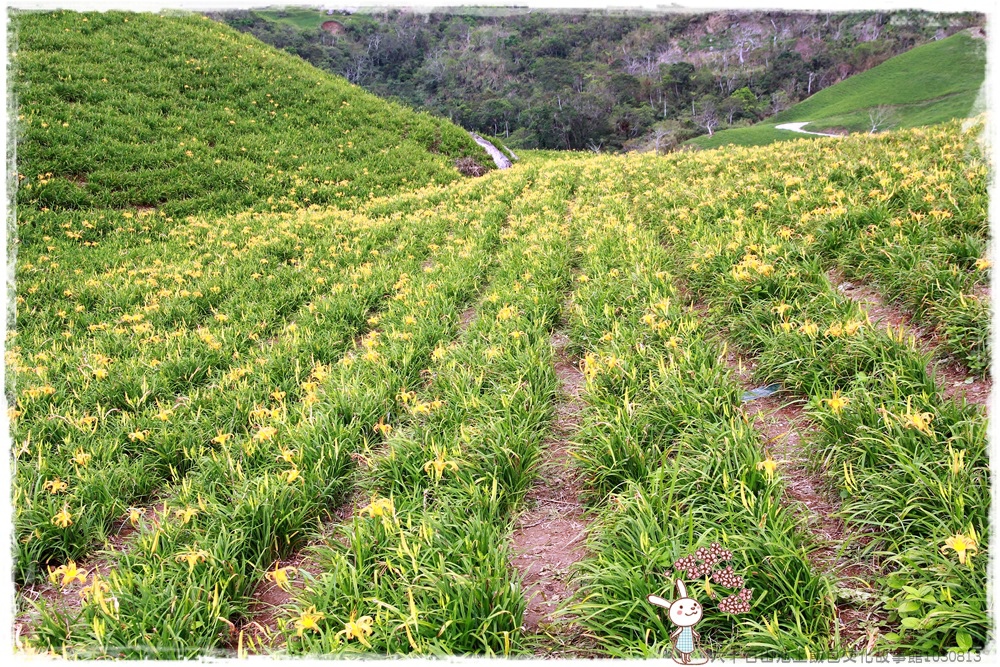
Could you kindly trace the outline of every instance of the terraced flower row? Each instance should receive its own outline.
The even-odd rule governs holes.
[[[875,330],[857,304],[836,292],[815,260],[813,245],[823,241],[791,231],[799,202],[809,198],[796,192],[742,194],[741,206],[723,214],[717,206],[690,206],[699,191],[688,181],[690,197],[679,198],[665,192],[661,197],[633,196],[635,205],[645,205],[671,251],[671,266],[682,272],[693,296],[710,305],[717,326],[755,358],[760,382],[778,382],[807,398],[819,432],[805,442],[843,499],[843,513],[850,523],[869,537],[868,551],[881,554],[886,575],[882,590],[896,630],[885,637],[888,648],[923,653],[983,646],[990,628],[985,597],[985,566],[981,550],[974,561],[970,555],[988,539],[989,475],[985,438],[986,418],[979,408],[947,399],[926,370],[927,359],[900,330]],[[702,185],[713,191],[725,190],[715,178]],[[655,167],[649,173],[655,178],[663,174]]]
[[[402,398],[413,418],[407,427],[393,431],[382,448],[368,455],[370,468],[362,481],[363,507],[356,508],[353,520],[340,528],[343,536],[317,557],[324,573],[308,582],[284,628],[291,653],[472,653],[506,655],[523,651],[520,630],[525,603],[517,578],[508,565],[511,516],[531,482],[542,436],[550,419],[556,384],[549,341],[550,329],[558,319],[563,291],[568,282],[571,247],[564,222],[565,200],[576,180],[572,171],[555,170],[544,175],[513,208],[490,288],[479,301],[474,320],[457,340],[437,343],[425,384]]]
[[[422,232],[413,229],[413,245],[401,249],[427,248],[425,232],[441,244],[430,243],[431,257],[421,271],[422,253],[388,257],[366,268],[362,281],[332,292],[319,322],[356,321],[356,326],[335,344],[346,351],[359,326],[381,326],[366,333],[359,348],[331,364],[306,355],[289,359],[289,390],[239,377],[244,393],[229,396],[230,429],[204,435],[187,475],[176,484],[162,516],[140,524],[135,543],[106,581],[96,577],[90,587],[103,588],[106,596],[90,598],[77,619],[64,619],[55,611],[45,616],[39,633],[49,645],[115,654],[193,655],[218,644],[227,619],[237,619],[244,610],[248,590],[272,560],[296,547],[311,523],[334,502],[346,486],[351,453],[359,450],[395,403],[395,395],[415,380],[421,364],[444,329],[455,324],[454,312],[481,278],[482,267],[488,263],[507,209],[520,184],[512,178],[493,193],[469,200],[435,221],[422,213],[418,216]],[[380,394],[363,403],[351,392],[367,392],[380,369],[389,374],[374,386]],[[369,312],[384,292],[392,294],[387,313]],[[294,321],[287,326],[293,352],[304,335]],[[305,332],[305,341],[323,341],[324,328]],[[386,367],[379,361],[388,354],[409,364]],[[170,603],[170,620],[163,618],[162,601]],[[101,603],[110,596],[117,600],[117,609]],[[130,610],[127,622],[118,617],[122,606]],[[174,599],[163,591],[173,589]]]
[[[945,349],[977,373],[985,373],[989,360],[989,284],[987,168],[978,139],[979,125],[965,130],[954,123],[935,128],[919,128],[872,138],[858,137],[839,143],[804,142],[679,161],[671,166],[659,192],[669,191],[677,216],[668,223],[682,230],[696,220],[717,221],[728,233],[699,248],[712,256],[735,252],[729,245],[741,243],[747,221],[767,220],[773,235],[761,247],[769,248],[775,240],[793,240],[808,257],[820,260],[824,267],[837,266],[850,278],[873,282],[889,301],[899,302],[918,322],[926,323],[940,335]],[[712,257],[694,256],[684,272],[709,271]],[[657,207],[660,198],[645,199],[646,207]]]
[[[585,250],[570,329],[572,342],[579,347],[587,386],[584,397],[588,404],[577,455],[589,480],[599,516],[588,545],[594,554],[580,563],[581,587],[570,609],[611,656],[671,656],[669,635],[676,630],[645,598],[651,594],[674,600],[674,579],[685,580],[689,593],[703,604],[707,615],[698,628],[711,654],[820,658],[835,655],[830,580],[813,571],[805,555],[812,542],[782,499],[782,486],[759,434],[743,419],[738,409],[741,391],[724,362],[724,352],[697,312],[685,306],[667,270],[669,256],[653,232],[640,226],[626,188],[632,176],[619,160],[594,164],[584,178],[594,189],[577,201],[573,221],[580,226]],[[732,591],[706,575],[675,571],[675,562],[715,542],[730,553],[737,572],[745,571],[745,580]],[[724,611],[735,599],[745,599],[753,609],[746,617]]]

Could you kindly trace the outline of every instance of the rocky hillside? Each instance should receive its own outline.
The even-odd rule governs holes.
[[[634,146],[656,133],[667,145],[716,129],[751,124],[783,110],[817,92],[918,45],[985,22],[981,13],[941,14],[914,11],[845,13],[723,12],[697,14],[624,12],[565,13],[520,9],[463,9],[464,14],[420,14],[399,10],[348,14],[301,8],[230,12],[212,16],[376,92],[428,110],[486,135],[497,135],[514,147],[611,149]]]

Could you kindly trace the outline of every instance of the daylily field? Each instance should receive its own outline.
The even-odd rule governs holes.
[[[371,177],[385,188],[342,186],[352,201],[336,201],[337,178],[322,203],[303,201],[302,185],[260,175],[266,195],[297,187],[273,213],[267,205],[220,211],[207,185],[202,205],[116,202],[114,179],[94,184],[84,204],[34,198],[60,167],[44,169],[42,112],[24,136],[25,169],[18,210],[15,319],[6,340],[20,648],[79,657],[169,658],[208,655],[424,654],[670,656],[672,624],[645,596],[671,596],[676,575],[705,607],[700,643],[714,656],[825,659],[857,654],[937,655],[981,649],[993,632],[987,599],[990,484],[985,399],[966,390],[989,385],[988,170],[977,123],[677,154],[526,156],[511,169],[466,179],[428,152],[441,177],[414,184]],[[573,588],[549,624],[525,626],[525,581],[515,561],[517,540],[557,438],[565,443],[586,522],[585,553],[562,576]],[[777,384],[779,403],[796,411],[795,438],[769,436],[743,400],[746,389]],[[733,573],[714,578],[683,558],[715,544],[730,557]],[[556,437],[556,417],[569,400],[562,366],[583,375],[569,434]],[[881,316],[843,285],[848,281],[881,299]],[[262,613],[263,589],[284,590],[287,599]],[[373,149],[372,173],[400,158]],[[822,507],[800,502],[803,481],[811,483]],[[906,315],[904,324],[885,320],[886,308]]]

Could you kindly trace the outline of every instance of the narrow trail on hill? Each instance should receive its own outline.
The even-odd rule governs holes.
[[[470,131],[469,133],[473,140],[483,148],[492,157],[498,169],[509,169],[512,165],[511,160],[498,149],[493,144],[476,133]]]
[[[953,399],[964,397],[967,402],[987,408],[993,381],[988,377],[980,377],[959,362],[948,356],[941,346],[940,338],[931,330],[915,323],[905,311],[884,299],[878,292],[870,287],[847,279],[838,270],[830,270],[826,275],[837,291],[858,303],[868,314],[874,327],[890,326],[897,329],[901,327],[906,334],[913,337],[922,351],[934,354],[937,359],[932,358],[927,368],[928,374],[935,376],[946,398]]]
[[[830,137],[842,138],[842,135],[837,134],[814,132],[807,131],[802,128],[812,121],[807,121],[805,122],[801,122],[780,124],[775,126],[775,129],[794,132],[808,135]]]
[[[587,521],[581,499],[582,485],[569,453],[569,438],[578,431],[582,417],[583,402],[580,396],[584,386],[584,378],[576,363],[565,351],[569,341],[565,333],[557,332],[552,337],[559,388],[551,435],[545,440],[536,483],[527,493],[525,505],[529,508],[516,521],[512,537],[513,565],[521,574],[527,605],[524,617],[524,627],[527,633],[536,635],[540,643],[535,655],[550,657],[582,657],[590,655],[580,641],[583,630],[574,626],[572,620],[553,613],[574,591],[569,572],[571,566],[584,557]]]

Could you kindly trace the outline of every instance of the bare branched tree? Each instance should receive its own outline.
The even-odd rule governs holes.
[[[702,101],[694,111],[692,119],[697,126],[703,128],[708,132],[709,136],[712,136],[715,128],[719,126],[719,120],[718,111],[714,101],[707,99]]]
[[[892,107],[885,105],[879,105],[869,110],[870,131],[869,134],[873,134],[878,131],[887,129],[895,123],[895,113]]]

